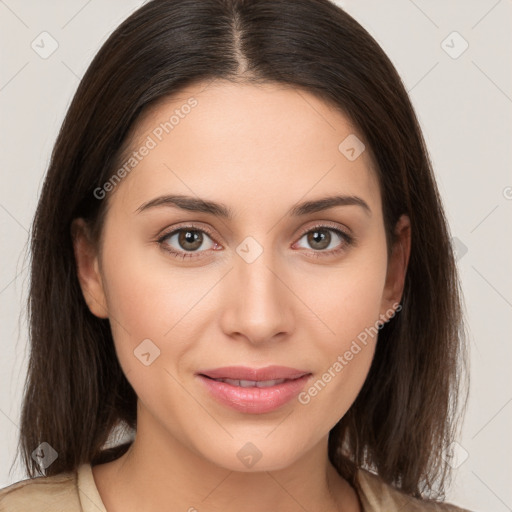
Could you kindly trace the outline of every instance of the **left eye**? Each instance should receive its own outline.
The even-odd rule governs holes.
[[[349,244],[350,242],[350,237],[342,231],[334,228],[320,226],[310,230],[303,235],[299,241],[305,238],[310,247],[316,251],[329,252],[334,249],[335,250],[340,244],[340,240],[342,245]],[[331,233],[335,234],[334,238]],[[338,241],[335,241],[337,237]]]

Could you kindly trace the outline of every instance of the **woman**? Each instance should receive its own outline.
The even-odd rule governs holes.
[[[463,510],[442,502],[450,471],[446,455],[459,423],[465,351],[458,279],[445,216],[419,125],[400,78],[381,48],[357,22],[328,0],[154,0],[145,4],[116,29],[92,62],[77,91],[57,140],[33,224],[30,317],[31,358],[22,414],[20,451],[30,478],[0,491],[0,511],[40,510],[42,503],[71,511],[236,510],[324,511]],[[127,442],[114,442],[117,431],[133,434]]]

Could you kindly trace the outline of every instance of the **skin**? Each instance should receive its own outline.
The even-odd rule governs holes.
[[[352,405],[368,374],[377,337],[370,337],[365,347],[306,405],[295,399],[274,411],[262,414],[245,414],[222,405],[209,395],[194,373],[201,369],[235,365],[258,367],[276,364],[310,371],[312,384],[348,350],[356,336],[380,320],[400,302],[410,250],[410,221],[404,215],[395,226],[399,238],[388,261],[380,192],[368,147],[352,162],[337,147],[351,133],[364,140],[346,117],[313,95],[280,84],[244,85],[220,81],[195,85],[156,105],[139,120],[130,142],[132,150],[140,148],[149,134],[193,96],[198,103],[107,196],[109,205],[101,240],[101,253],[88,237],[87,227],[80,218],[72,223],[78,274],[85,300],[94,316],[109,318],[120,365],[138,396],[137,436],[131,449],[116,461],[93,467],[93,475],[108,512],[179,510],[218,511],[361,511],[356,492],[336,471],[327,458],[328,433]],[[171,193],[195,196],[225,204],[235,214],[232,220],[164,205],[137,212],[138,207],[156,197]],[[370,206],[371,215],[358,205],[344,205],[297,217],[286,215],[294,204],[337,194],[360,196]],[[158,244],[158,236],[190,222],[212,230],[212,236],[203,233],[203,243],[195,253],[175,235]],[[248,235],[256,240],[264,252],[250,264],[235,251]],[[144,339],[151,339],[161,354],[147,367],[133,353]],[[257,447],[262,458],[249,469],[236,455],[248,441]],[[328,248],[306,234],[318,224],[327,224]],[[348,245],[330,227],[341,228],[356,237],[356,245]],[[166,252],[165,246],[180,252],[194,253],[196,257],[180,260]]]

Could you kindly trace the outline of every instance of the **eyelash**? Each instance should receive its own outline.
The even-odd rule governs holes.
[[[356,240],[354,236],[349,234],[337,227],[327,224],[317,224],[302,232],[298,239],[298,241],[305,235],[316,230],[323,229],[321,230],[333,231],[337,235],[344,240],[338,248],[329,250],[317,250],[311,249],[313,257],[327,257],[336,255],[351,246],[355,244]],[[157,243],[167,252],[177,259],[184,260],[188,258],[201,258],[197,255],[207,251],[180,252],[170,249],[168,245],[164,243],[170,237],[182,231],[188,230],[206,233],[216,245],[217,243],[213,237],[211,230],[203,226],[201,227],[191,224],[187,224],[174,229],[164,234],[157,239]]]

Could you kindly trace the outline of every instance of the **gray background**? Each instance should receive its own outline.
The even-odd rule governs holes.
[[[471,392],[466,420],[452,460],[456,469],[448,500],[476,511],[497,512],[512,511],[511,464],[512,385],[511,380],[512,237],[512,176],[509,169],[512,161],[512,79],[511,74],[512,0],[431,0],[347,0],[337,2],[359,21],[383,47],[399,71],[410,94],[426,138],[456,246],[465,300],[471,352]],[[28,269],[25,254],[28,232],[55,137],[80,79],[95,53],[115,27],[141,4],[140,0],[51,0],[0,0],[0,36],[1,40],[0,93],[1,120],[0,125],[0,239],[1,243],[0,302],[2,355],[0,359],[0,487],[26,477],[18,464],[10,471],[17,441],[20,406],[28,353],[24,303],[26,299]],[[45,59],[40,54],[51,49],[52,39],[58,43],[56,51]]]

